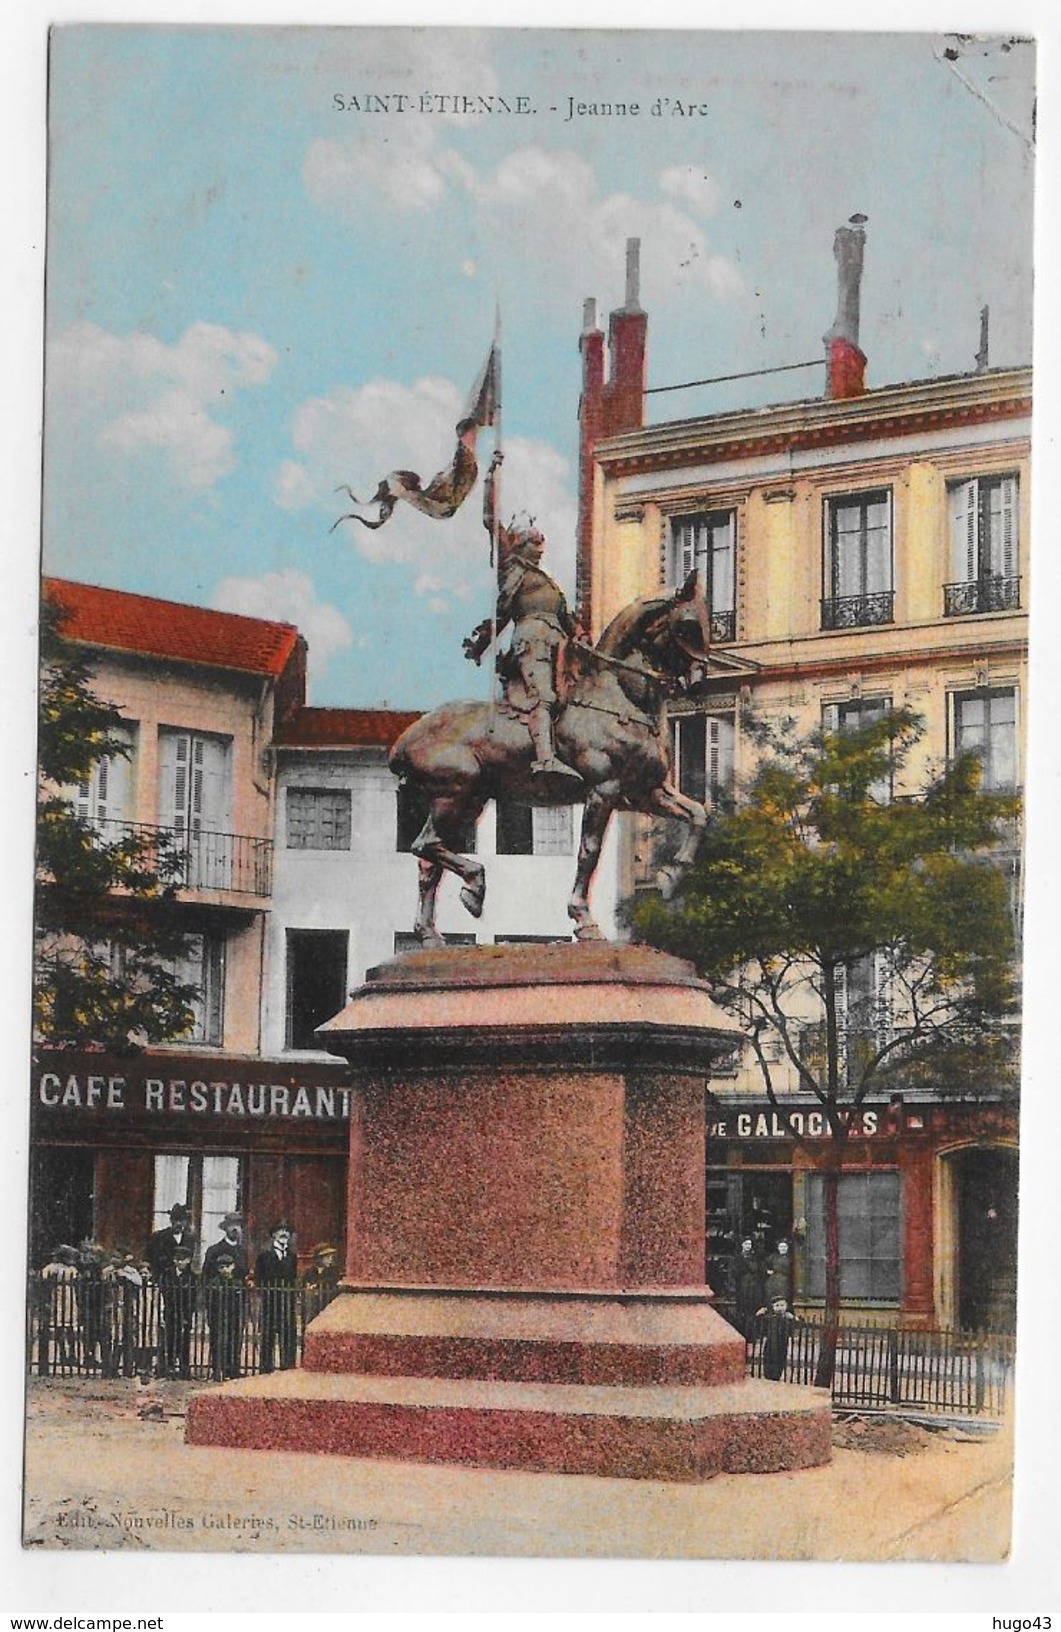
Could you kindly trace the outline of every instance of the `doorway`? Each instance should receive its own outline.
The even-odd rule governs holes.
[[[1018,1193],[1018,1159],[1015,1149],[972,1149],[957,1156],[957,1305],[958,1323],[962,1329],[1009,1333],[1015,1331],[1016,1313]]]

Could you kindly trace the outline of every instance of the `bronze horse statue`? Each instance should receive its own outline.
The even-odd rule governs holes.
[[[526,724],[508,704],[471,701],[448,702],[417,720],[396,741],[389,758],[390,770],[429,801],[429,815],[412,848],[419,860],[419,904],[414,933],[424,947],[444,944],[435,924],[436,894],[444,870],[462,879],[461,901],[474,918],[480,916],[486,894],[483,864],[459,852],[460,836],[478,818],[488,800],[500,796],[538,806],[585,802],[576,876],[567,908],[577,940],[601,939],[589,907],[589,890],[610,818],[617,809],[680,818],[689,828],[676,860],[658,874],[658,885],[667,896],[695,856],[707,819],[707,809],[672,785],[663,719],[666,698],[694,690],[706,678],[710,640],[710,615],[694,572],[675,593],[634,601],[613,619],[594,646],[571,643],[556,730],[557,753],[580,774],[582,788],[571,778],[553,781],[530,773],[535,751]]]

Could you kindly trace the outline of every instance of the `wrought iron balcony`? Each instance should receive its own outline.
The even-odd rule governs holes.
[[[944,596],[944,615],[949,617],[1019,609],[1020,602],[1020,577],[993,576],[988,578],[945,584],[943,588]]]
[[[721,644],[733,642],[736,638],[736,618],[735,609],[719,611],[712,611],[710,615],[710,633],[712,642]]]
[[[144,864],[157,863],[167,882],[183,890],[217,890],[237,894],[269,896],[272,886],[273,841],[256,836],[208,831],[190,835],[174,828],[110,818],[94,823],[101,836],[109,845],[127,834],[144,841]]]
[[[890,590],[868,594],[830,598],[821,600],[821,626],[823,630],[833,630],[889,624],[894,619],[894,591]]]

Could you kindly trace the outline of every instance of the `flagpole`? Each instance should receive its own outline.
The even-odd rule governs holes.
[[[490,556],[494,579],[490,617],[490,650],[493,654],[497,636],[496,607],[500,573],[499,547],[500,521],[500,465],[494,471],[494,500],[491,539]],[[502,450],[502,429],[503,389],[501,351],[501,300],[497,298],[495,305],[495,319],[493,345],[494,363],[494,383],[496,406],[493,422],[495,432],[494,453]],[[496,702],[497,681],[495,653],[488,670],[491,719],[491,730]]]

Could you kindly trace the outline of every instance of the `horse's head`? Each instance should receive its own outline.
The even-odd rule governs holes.
[[[699,574],[693,571],[665,605],[654,639],[654,657],[661,670],[668,675],[677,691],[692,692],[707,678],[710,653],[710,613],[699,582]]]

